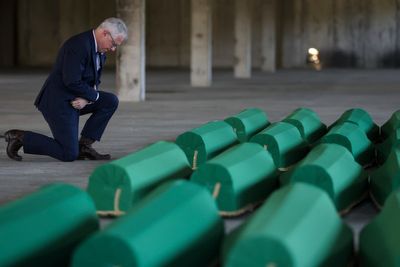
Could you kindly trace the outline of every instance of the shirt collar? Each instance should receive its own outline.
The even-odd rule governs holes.
[[[95,35],[95,30],[92,30],[92,33],[94,38],[95,48],[95,52],[97,53],[98,52],[97,47],[97,43]]]

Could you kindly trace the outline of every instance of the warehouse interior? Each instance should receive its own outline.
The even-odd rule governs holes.
[[[103,73],[101,89],[116,93],[120,99],[119,108],[109,124],[101,142],[95,144],[96,149],[112,154],[112,160],[120,159],[159,141],[174,142],[180,134],[215,120],[223,120],[250,108],[258,108],[266,113],[270,122],[279,122],[298,108],[310,109],[318,115],[322,123],[329,127],[348,109],[361,109],[367,112],[376,125],[383,126],[398,109],[400,77],[398,70],[400,63],[400,9],[398,1],[388,0],[282,0],[118,0],[114,1],[98,0],[35,0],[0,1],[0,10],[4,11],[0,19],[0,88],[3,93],[0,99],[0,135],[10,129],[30,130],[51,136],[51,131],[39,111],[34,107],[33,102],[51,69],[60,46],[72,35],[94,28],[107,17],[120,17],[128,23],[129,39],[114,53],[107,55],[106,69]],[[0,209],[25,197],[51,183],[67,183],[86,190],[89,178],[96,168],[108,162],[84,160],[64,163],[48,157],[20,153],[23,159],[20,163],[8,158],[6,152],[7,142],[0,142]],[[355,252],[351,260],[352,266],[361,266],[359,248],[360,232],[381,213],[368,195],[340,218],[351,228]],[[259,207],[240,216],[223,220],[226,234],[232,232],[259,211]],[[102,229],[115,222],[116,218],[101,218]],[[370,175],[380,166],[375,165],[364,170]],[[81,125],[89,116],[81,116]]]

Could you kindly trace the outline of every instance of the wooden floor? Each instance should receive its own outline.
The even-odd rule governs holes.
[[[111,153],[114,159],[124,156],[158,140],[173,140],[181,133],[211,120],[219,120],[250,107],[258,107],[267,112],[271,121],[278,121],[298,107],[309,107],[319,114],[323,122],[329,125],[347,109],[357,107],[365,109],[380,126],[399,108],[400,92],[400,72],[396,70],[329,70],[318,72],[307,70],[284,70],[271,75],[256,71],[251,79],[234,79],[231,71],[214,71],[213,84],[210,88],[194,88],[189,85],[189,71],[168,70],[148,71],[147,76],[147,101],[139,103],[121,103],[118,110],[112,119],[101,142],[94,146],[101,152]],[[64,163],[45,156],[23,155],[23,162],[10,161],[5,152],[6,142],[0,142],[0,204],[4,204],[27,194],[48,183],[57,182],[71,183],[82,188],[86,187],[88,177],[96,166],[105,163],[98,161],[79,161]],[[39,70],[11,71],[0,71],[0,91],[2,92],[0,100],[0,134],[11,128],[30,130],[50,135],[48,127],[41,115],[33,106],[34,99],[47,75],[47,71]],[[344,218],[356,232],[377,213],[369,201],[365,201]],[[113,91],[115,77],[111,71],[103,76],[102,90]],[[240,218],[236,220],[227,220],[227,226],[232,229],[244,219]],[[81,124],[88,118],[83,116]]]

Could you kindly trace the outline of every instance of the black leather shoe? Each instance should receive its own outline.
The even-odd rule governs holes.
[[[10,158],[17,161],[21,161],[22,157],[18,155],[19,148],[20,149],[23,145],[23,139],[25,131],[13,129],[8,131],[4,134],[6,142],[8,143],[6,151],[9,158]]]
[[[111,159],[111,155],[109,154],[101,154],[96,151],[91,145],[80,144],[79,147],[79,153],[78,160],[83,160],[87,158],[87,159],[92,160],[109,160]]]

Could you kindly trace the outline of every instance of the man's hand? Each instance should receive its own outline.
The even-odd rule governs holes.
[[[87,100],[83,98],[78,97],[76,98],[72,101],[70,102],[73,108],[77,109],[79,110],[84,108],[88,103],[88,101]]]

